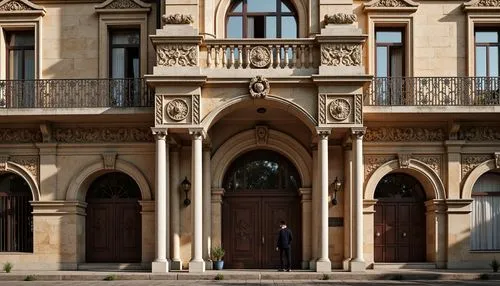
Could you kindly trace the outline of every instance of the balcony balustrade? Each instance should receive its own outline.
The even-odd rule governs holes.
[[[365,105],[372,106],[483,106],[500,105],[500,77],[375,77],[366,89],[364,95]]]
[[[318,63],[314,63],[314,58],[318,58],[319,52],[315,51],[315,44],[314,39],[214,39],[206,39],[203,44],[202,48],[206,49],[206,68],[247,69],[310,69],[317,68]]]
[[[132,79],[57,79],[23,80],[0,80],[0,108],[80,108],[113,107],[119,108],[130,107],[152,107],[154,104],[154,90],[148,87],[144,78],[136,78]]]

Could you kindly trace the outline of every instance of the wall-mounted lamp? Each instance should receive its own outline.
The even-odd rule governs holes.
[[[332,201],[332,205],[336,205],[338,204],[337,197],[337,192],[341,191],[342,189],[342,182],[336,177],[332,185],[334,191],[334,195]]]
[[[188,192],[190,191],[191,185],[190,181],[187,179],[187,175],[184,180],[181,183],[182,190],[185,192],[185,197],[184,204],[186,207],[190,205],[191,204],[191,200],[188,197]]]

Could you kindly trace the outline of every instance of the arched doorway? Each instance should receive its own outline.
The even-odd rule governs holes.
[[[33,199],[31,190],[27,182],[19,175],[11,173],[0,173],[0,252],[33,252],[33,222],[32,207],[30,203]]]
[[[286,221],[293,234],[292,247],[292,267],[296,268],[300,266],[301,242],[301,222],[300,199],[297,191],[301,185],[300,178],[296,169],[290,161],[277,152],[266,150],[254,150],[243,154],[232,163],[224,177],[224,187],[226,191],[224,198],[222,226],[223,230],[222,242],[226,251],[225,262],[228,268],[279,268],[279,254],[275,251],[277,234],[279,229],[279,222],[282,220]]]
[[[141,262],[141,219],[139,201],[141,197],[140,189],[137,184],[132,178],[125,174],[120,172],[111,172],[103,175],[97,178],[90,186],[86,196],[87,207],[86,228],[86,262]]]
[[[378,184],[375,191],[375,198],[377,202],[375,206],[375,224],[374,241],[375,249],[374,258],[375,262],[424,262],[426,258],[426,231],[425,208],[425,193],[421,184],[413,177],[407,174],[401,173],[390,173],[382,178]]]

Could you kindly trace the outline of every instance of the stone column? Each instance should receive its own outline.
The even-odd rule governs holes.
[[[210,146],[206,145],[203,151],[203,211],[206,215],[203,216],[203,256],[206,263],[206,269],[208,270],[212,269],[211,252],[211,214],[211,209],[212,199],[211,188],[210,157],[211,155],[210,150]]]
[[[354,174],[353,178],[354,186],[354,193],[353,198],[355,198],[354,203],[355,223],[355,230],[354,255],[350,265],[350,270],[354,272],[357,271],[365,271],[366,268],[364,259],[363,246],[363,184],[364,180],[363,157],[363,142],[362,140],[365,130],[364,128],[352,128],[352,136],[354,156]]]
[[[328,196],[328,138],[330,134],[330,130],[322,130],[318,131],[319,139],[318,151],[319,161],[319,169],[321,202],[320,207],[321,210],[320,227],[321,238],[320,243],[320,250],[319,257],[316,263],[316,272],[331,272],[331,262],[329,258],[329,239],[328,218],[329,214],[328,205],[329,201]]]
[[[309,269],[309,266],[311,258],[311,234],[315,232],[312,231],[311,219],[312,220],[311,194],[312,192],[311,188],[300,188],[301,199],[302,215],[302,256],[301,269]]]
[[[220,246],[222,243],[222,198],[224,194],[224,188],[215,188],[211,190],[212,196],[212,207],[211,211],[212,227],[211,226],[212,244],[214,246]]]
[[[152,264],[152,273],[164,273],[169,271],[169,264],[166,258],[167,248],[167,208],[166,204],[167,200],[167,195],[166,191],[167,187],[166,170],[166,130],[153,128],[153,132],[156,142],[156,195],[155,199],[156,203],[156,256],[155,260]]]
[[[312,154],[313,166],[312,175],[313,179],[312,186],[312,193],[311,197],[312,203],[312,213],[311,224],[313,230],[318,230],[319,228],[318,218],[319,218],[318,212],[319,206],[318,202],[320,197],[318,193],[319,191],[318,184],[319,186],[318,179],[318,149],[316,144],[312,149]],[[318,257],[318,244],[319,240],[318,236],[318,232],[316,231],[312,231],[311,236],[311,258],[309,267],[312,271],[316,269],[316,261]]]
[[[344,228],[344,251],[343,270],[349,270],[350,265],[350,261],[353,256],[353,224],[354,216],[352,206],[353,198],[353,186],[352,182],[353,178],[352,173],[353,164],[352,155],[352,143],[347,143],[344,147],[344,219],[345,223]]]
[[[171,195],[170,204],[170,215],[171,237],[171,266],[170,264],[172,270],[182,270],[182,263],[180,255],[180,196],[179,179],[180,181],[179,162],[179,150],[176,146],[176,148],[171,148],[170,157],[170,177],[171,175],[170,184]]]
[[[202,148],[203,130],[199,129],[189,131],[192,137],[192,161],[191,165],[192,169],[191,174],[192,178],[193,206],[192,210],[193,212],[193,237],[192,258],[189,264],[189,272],[205,272],[205,264],[203,258],[203,231],[202,233],[203,215],[202,170]]]

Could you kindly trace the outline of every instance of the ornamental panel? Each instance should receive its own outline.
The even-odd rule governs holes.
[[[441,128],[398,128],[391,127],[387,128],[368,128],[366,133],[363,139],[368,142],[401,142],[407,141],[416,142],[431,142],[442,141],[446,139],[446,135],[445,131]]]
[[[362,66],[361,44],[357,43],[358,44],[321,44],[321,65],[326,66]]]
[[[461,171],[462,179],[466,177],[469,173],[479,165],[487,161],[492,159],[492,155],[490,154],[462,154],[461,159]]]
[[[361,95],[357,94],[319,94],[318,101],[318,121],[320,125],[331,124],[362,124],[362,104]]]
[[[157,66],[174,67],[183,67],[198,66],[198,49],[198,45],[194,44],[164,44],[156,46],[157,62]]]
[[[189,124],[196,125],[200,123],[200,95],[173,95],[157,94],[155,100],[155,126],[159,126],[171,124]]]

